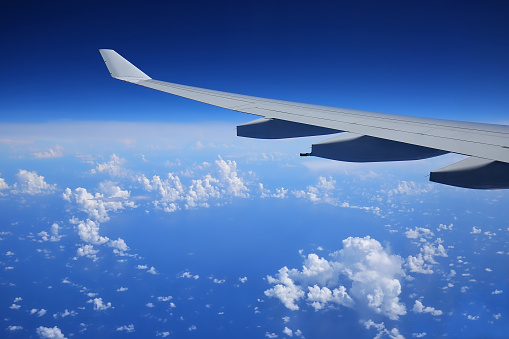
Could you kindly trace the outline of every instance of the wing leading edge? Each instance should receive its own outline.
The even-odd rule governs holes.
[[[101,49],[100,52],[112,77],[139,85],[219,107],[263,117],[237,127],[237,135],[246,137],[271,139],[342,133],[337,136],[313,145],[311,153],[302,154],[343,161],[361,162],[414,160],[428,158],[451,152],[470,156],[462,161],[431,173],[430,180],[436,182],[454,186],[473,188],[509,188],[509,126],[414,117],[307,104],[255,97],[176,84],[152,79],[113,50]]]

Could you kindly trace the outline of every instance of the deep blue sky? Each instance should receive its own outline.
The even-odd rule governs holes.
[[[207,106],[110,79],[97,50],[101,48],[113,48],[153,78],[203,87],[272,98],[376,111],[474,121],[507,122],[509,61],[509,6],[500,1],[304,1],[144,1],[105,2],[101,1],[80,1],[24,2],[10,1],[3,4],[0,19],[2,79],[0,95],[0,121],[47,121],[59,119],[84,120],[141,120],[145,121],[250,120],[236,113]]]

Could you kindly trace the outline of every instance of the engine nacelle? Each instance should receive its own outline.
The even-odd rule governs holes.
[[[277,139],[309,136],[324,135],[342,132],[333,129],[310,125],[277,119],[262,118],[237,126],[237,136],[264,139]]]
[[[367,136],[350,133],[345,133],[335,137],[312,145],[312,151],[309,155],[335,160],[351,162],[371,162],[394,161],[400,161],[424,159],[441,155],[448,153],[448,152],[431,148],[409,144]]]
[[[430,173],[430,181],[448,185],[467,188],[486,189],[505,189],[509,188],[509,178],[506,173],[509,173],[509,163],[507,163],[473,157],[469,157],[459,162],[438,170],[434,171]]]

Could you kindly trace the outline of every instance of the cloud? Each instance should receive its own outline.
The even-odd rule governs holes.
[[[41,326],[36,329],[36,331],[40,338],[64,339],[66,338],[62,333],[60,329],[56,326],[52,328],[49,328]]]
[[[393,330],[388,330],[383,322],[378,324],[373,321],[370,318],[370,320],[362,322],[366,328],[366,329],[375,328],[378,332],[375,338],[376,339],[382,338],[382,336],[386,335],[391,339],[404,339],[404,336],[400,334],[398,329],[396,328],[391,329]]]
[[[434,237],[434,233],[431,230],[424,228],[417,227],[413,230],[409,230],[404,234],[411,239],[419,239],[420,253],[416,256],[409,255],[405,265],[411,272],[423,274],[430,274],[434,273],[432,267],[437,263],[434,257],[448,257],[447,252],[442,244],[443,242],[441,238],[437,238],[434,242],[430,242],[432,237]]]
[[[96,254],[100,251],[93,248],[93,245],[87,244],[88,245],[84,245],[77,249],[77,255],[80,256],[85,256],[93,260],[94,261],[98,260],[98,258]]]
[[[238,280],[242,283],[243,283],[247,282],[248,278],[246,277],[239,277]]]
[[[130,333],[134,332],[135,331],[134,326],[133,324],[128,324],[130,325],[126,325],[119,327],[117,327],[116,331],[120,331],[120,332],[124,331]]]
[[[89,219],[99,222],[104,222],[110,219],[108,213],[113,211],[114,212],[125,209],[126,207],[135,208],[136,206],[134,202],[128,200],[130,196],[130,192],[121,190],[119,186],[114,186],[110,181],[105,183],[101,183],[100,188],[105,193],[96,193],[93,195],[84,188],[80,187],[75,189],[74,192],[67,187],[63,194],[63,198],[69,202],[76,203],[79,209],[87,214]]]
[[[14,186],[11,192],[15,194],[26,194],[33,195],[44,194],[48,194],[56,190],[56,184],[51,185],[45,182],[44,176],[39,176],[36,171],[30,172],[24,170],[20,170],[16,175],[17,179],[17,182]]]
[[[105,303],[104,304],[102,298],[95,298],[87,301],[87,303],[93,303],[93,309],[96,311],[101,311],[106,310],[112,308],[111,302]]]
[[[15,310],[19,310],[21,307],[22,306],[14,303],[8,308]]]
[[[128,288],[126,287],[121,287],[116,290],[118,292],[124,292],[128,290]]]
[[[196,280],[199,279],[199,275],[193,275],[188,271],[187,271],[183,273],[178,277],[183,278],[192,278]]]
[[[50,149],[46,152],[42,152],[34,153],[34,157],[38,159],[42,159],[53,158],[62,157],[63,153],[62,155],[63,147],[56,144],[55,149],[56,150]]]
[[[400,256],[392,255],[385,250],[378,241],[367,236],[363,238],[351,237],[343,240],[343,249],[330,255],[331,261],[314,254],[309,254],[305,260],[301,271],[284,267],[279,270],[275,278],[271,276],[267,276],[268,283],[276,285],[264,292],[267,297],[277,297],[289,310],[299,310],[298,302],[303,299],[317,311],[332,304],[353,308],[356,304],[394,320],[400,316],[406,314],[406,306],[399,301],[401,290],[399,278],[405,276],[402,266],[403,261]],[[349,287],[340,284],[340,280],[349,283]],[[354,308],[361,310],[358,306]]]
[[[285,327],[282,332],[286,335],[290,337],[293,337],[293,331],[287,327]]]
[[[24,327],[15,325],[11,325],[7,327],[6,330],[12,332],[18,331],[24,329],[22,328]]]
[[[273,339],[278,338],[278,335],[275,333],[266,332],[265,334],[265,338],[266,337],[270,339]]]
[[[0,191],[3,190],[8,189],[9,187],[9,186],[5,181],[5,179],[1,178],[0,179]]]
[[[402,181],[400,182],[399,182],[397,187],[388,191],[387,194],[389,196],[401,194],[408,195],[417,195],[430,192],[433,186],[430,184],[416,184],[415,182],[411,181]]]
[[[158,297],[157,298],[158,301],[162,301],[164,302],[172,300],[174,298],[171,296],[164,297],[160,296]]]
[[[132,177],[133,173],[122,166],[125,164],[126,160],[117,156],[116,154],[112,154],[109,162],[102,163],[98,163],[95,168],[90,171],[94,174],[99,173],[106,173],[113,177],[119,177],[123,178],[128,177]]]
[[[57,223],[53,223],[50,229],[51,235],[44,231],[39,232],[38,234],[42,239],[42,241],[49,241],[54,242],[59,241],[62,237],[63,236],[59,235],[59,226]]]
[[[235,161],[224,160],[220,157],[215,163],[216,165],[216,171],[215,176],[209,173],[200,178],[192,179],[188,185],[183,184],[179,176],[173,173],[168,173],[166,178],[162,179],[159,175],[154,175],[150,180],[144,175],[137,176],[136,181],[142,185],[143,189],[150,192],[154,191],[159,195],[160,199],[153,201],[155,207],[170,213],[183,209],[191,209],[199,207],[209,207],[209,201],[212,199],[222,199],[234,197],[245,198],[249,197],[248,189],[239,175]]]
[[[415,303],[413,307],[412,311],[416,313],[429,313],[433,315],[434,316],[438,316],[442,315],[443,312],[432,307],[425,307],[420,300],[415,300]]]

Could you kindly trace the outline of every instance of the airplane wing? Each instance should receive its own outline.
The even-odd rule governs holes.
[[[237,126],[237,135],[247,137],[269,139],[287,138],[316,135],[339,134],[331,138],[313,145],[311,153],[302,153],[303,156],[314,156],[341,161],[362,162],[414,160],[428,158],[448,153],[466,154],[466,159],[447,167],[431,172],[430,181],[460,187],[485,189],[492,188],[509,188],[509,126],[415,117],[323,106],[263,98],[218,91],[154,80],[141,71],[113,50],[101,49],[100,52],[112,77],[146,87],[231,110],[252,114],[262,117],[251,122]]]

